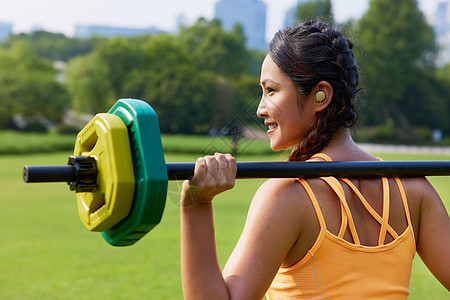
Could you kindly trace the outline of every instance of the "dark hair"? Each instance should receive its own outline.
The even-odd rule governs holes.
[[[352,52],[353,44],[343,34],[333,27],[320,21],[309,21],[286,29],[282,31],[277,32],[269,45],[268,54],[285,75],[295,83],[301,95],[308,95],[318,82],[326,81],[333,87],[333,97],[330,103],[312,126],[306,137],[299,141],[297,145],[292,151],[288,159],[292,161],[309,159],[313,154],[320,152],[336,132],[343,127],[350,128],[356,123],[357,115],[355,102],[358,86],[358,66]]]

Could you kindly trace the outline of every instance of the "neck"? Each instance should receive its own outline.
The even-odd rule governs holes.
[[[338,161],[345,160],[372,160],[377,159],[363,150],[354,142],[352,137],[348,128],[340,128],[334,135],[328,143],[321,152],[328,155],[334,160]]]

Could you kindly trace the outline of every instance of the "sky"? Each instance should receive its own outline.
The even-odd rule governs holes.
[[[191,24],[201,16],[211,20],[214,16],[214,7],[218,0],[91,0],[0,0],[0,22],[13,23],[13,33],[29,32],[34,29],[41,29],[49,31],[62,33],[73,37],[75,25],[104,25],[108,26],[144,28],[153,27],[168,31],[174,31],[177,27],[177,17],[183,14],[187,20],[187,24]],[[263,0],[267,6],[267,33],[268,39],[282,27],[286,10],[296,5],[297,0]],[[335,19],[339,22],[352,18],[357,19],[363,15],[369,6],[369,0],[332,0]],[[432,17],[440,0],[418,0],[419,7],[428,18]]]

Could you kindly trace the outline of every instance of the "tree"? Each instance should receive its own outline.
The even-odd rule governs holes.
[[[108,79],[109,73],[108,66],[98,57],[97,53],[92,53],[84,56],[79,56],[71,60],[68,65],[66,71],[66,85],[72,97],[72,106],[77,112],[96,113],[107,111],[116,100],[113,94],[110,82]]]
[[[101,62],[103,64],[108,68],[107,79],[111,87],[112,95],[116,98],[121,98],[124,96],[123,87],[126,81],[126,78],[131,71],[139,66],[139,58],[140,56],[139,49],[142,37],[134,38],[117,37],[112,39],[106,40],[98,46],[95,50],[96,55]]]
[[[438,77],[433,70],[425,70],[421,72],[418,72],[413,84],[412,84],[406,88],[404,99],[408,99],[402,107],[402,112],[407,118],[409,124],[416,126],[427,127],[431,129],[439,128],[445,132],[450,132],[450,119],[449,115],[450,103],[450,81]]]
[[[179,36],[186,45],[187,49],[200,72],[205,71],[211,73],[215,78],[213,82],[214,92],[208,101],[212,110],[208,113],[212,118],[209,125],[219,128],[227,126],[242,114],[242,110],[250,107],[254,108],[254,103],[260,92],[259,81],[258,77],[260,72],[261,64],[264,58],[265,54],[262,52],[246,49],[245,42],[245,38],[242,26],[237,23],[231,31],[226,32],[222,29],[220,21],[216,20],[208,21],[201,18],[193,26],[186,28],[181,28]],[[255,115],[252,111],[251,116]]]
[[[247,75],[258,77],[260,76],[261,68],[263,62],[265,58],[266,54],[265,52],[257,50],[249,50],[249,71]],[[259,87],[259,82],[258,85]]]
[[[7,41],[2,44],[6,47],[10,47],[14,43],[20,41],[28,43],[31,50],[36,54],[41,57],[47,58],[51,60],[55,60],[68,61],[73,57],[91,52],[95,45],[105,39],[101,37],[93,37],[88,39],[70,38],[60,33],[54,33],[43,31],[34,31],[30,34],[22,33],[11,36]]]
[[[73,95],[77,110],[92,112],[103,110],[108,100],[129,97],[148,101],[158,114],[161,131],[168,133],[192,133],[203,134],[208,132],[211,126],[225,125],[233,120],[226,120],[224,112],[228,116],[237,115],[244,105],[237,105],[238,100],[254,99],[254,89],[259,90],[258,78],[252,77],[251,85],[248,74],[250,70],[250,56],[245,46],[242,28],[238,25],[230,32],[224,32],[218,21],[207,21],[201,18],[193,27],[181,28],[179,35],[158,34],[141,36],[130,38],[115,38],[102,42],[91,54],[71,60],[67,69],[67,84]],[[262,55],[254,53],[252,61],[262,60]],[[247,97],[248,91],[252,91],[252,95]]]
[[[185,44],[178,37],[161,34],[142,40],[139,49],[139,65],[127,74],[123,92],[128,97],[139,98],[149,102],[158,114],[161,131],[168,133],[207,133],[212,122],[214,108],[214,77],[210,71],[199,70],[189,53]]]
[[[361,62],[363,73],[363,85],[367,91],[367,101],[363,103],[364,119],[368,124],[388,123],[405,127],[410,126],[408,118],[404,109],[415,98],[408,93],[408,87],[420,87],[421,83],[418,79],[426,64],[427,55],[434,50],[433,32],[418,8],[416,0],[371,0],[368,12],[359,20],[358,27],[359,43],[363,53]],[[428,104],[423,98],[421,102],[421,109]]]
[[[250,64],[249,53],[245,45],[245,38],[242,26],[238,24],[229,32],[223,31],[219,20],[207,21],[201,17],[192,27],[180,27],[179,37],[187,46],[190,54],[200,69],[210,71],[222,76],[229,77],[235,77],[240,74],[249,72]]]
[[[4,49],[0,49],[0,127],[4,128],[11,119],[13,115],[20,114],[29,122],[36,122],[44,118],[48,121],[57,122],[61,120],[64,111],[68,106],[68,95],[64,86],[56,80],[56,73],[51,61],[39,57],[30,49],[28,44],[24,42],[16,42],[10,48]]]
[[[252,127],[263,124],[262,119],[257,116],[256,113],[261,97],[262,92],[259,83],[259,78],[257,77],[247,75],[243,75],[236,80],[232,81],[232,85],[234,89],[234,98],[235,98],[233,110],[235,116],[239,116],[246,125]]]
[[[304,21],[319,19],[326,22],[330,23],[334,23],[334,19],[332,11],[332,7],[331,0],[313,0],[302,4],[298,5],[296,13],[296,19],[300,22],[306,22]]]

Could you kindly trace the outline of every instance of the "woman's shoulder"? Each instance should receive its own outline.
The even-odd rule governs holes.
[[[291,247],[284,258],[283,265],[291,265],[296,262],[305,255],[306,251],[311,248],[316,240],[321,228],[316,211],[308,193],[302,185],[297,179],[269,179],[261,185],[252,201],[249,212],[249,218],[263,227],[270,223],[270,227],[276,226],[280,231],[279,235],[285,236],[291,243]],[[307,179],[306,181],[313,186],[321,183],[319,179]],[[301,247],[297,244],[301,236]],[[294,244],[297,245],[293,251],[292,248]]]
[[[416,194],[421,194],[429,192],[434,189],[430,182],[424,177],[402,177],[401,180],[402,184],[406,190],[410,191],[412,194],[413,192]]]
[[[290,178],[273,178],[267,180],[261,184],[256,193],[252,202],[259,205],[268,204],[272,202],[276,202],[280,204],[286,203],[288,201],[279,201],[282,199],[292,199],[292,197],[297,197],[301,192],[300,185],[296,179]]]
[[[322,190],[326,190],[326,184],[321,180],[317,178],[306,179],[307,185],[311,187],[311,191],[306,190],[304,185],[301,184],[298,179],[292,178],[278,178],[276,179],[270,179],[264,182],[259,188],[255,194],[250,208],[254,210],[257,209],[271,210],[273,214],[284,214],[295,211],[298,214],[302,215],[305,217],[310,215],[314,217],[315,216],[315,212],[311,202],[311,192],[315,194],[320,194]]]
[[[407,201],[411,212],[417,211],[417,214],[421,210],[426,208],[431,205],[432,206],[438,203],[442,202],[440,198],[438,193],[432,184],[424,177],[413,177],[409,178],[401,178],[401,181],[404,188]]]
[[[289,197],[293,196],[300,197],[308,195],[308,191],[304,188],[307,186],[315,187],[314,190],[321,187],[326,185],[322,179],[316,178],[301,179],[293,178],[272,178],[262,183],[257,192],[258,195],[263,197],[267,199],[285,197]],[[302,185],[301,181],[307,183]]]
[[[424,177],[405,177],[400,179],[401,183],[404,189],[406,198],[411,212],[418,211],[421,209],[422,205],[428,201],[436,201],[433,199],[439,199],[437,192],[431,183]]]

